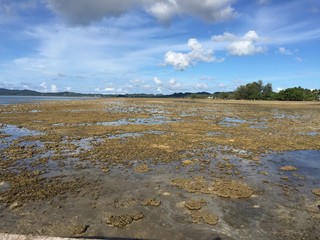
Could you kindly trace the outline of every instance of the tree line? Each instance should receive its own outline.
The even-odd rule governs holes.
[[[215,98],[226,99],[249,100],[268,100],[291,101],[313,101],[320,100],[320,89],[316,90],[312,90],[299,87],[289,88],[282,90],[278,92],[274,92],[271,83],[268,83],[264,85],[262,80],[258,80],[260,81],[250,83],[243,85],[239,86],[234,92],[222,92],[214,93],[213,96]]]

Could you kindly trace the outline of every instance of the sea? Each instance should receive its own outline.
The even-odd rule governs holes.
[[[19,104],[36,102],[41,101],[57,101],[78,100],[84,100],[97,99],[93,97],[72,97],[46,96],[0,96],[0,105],[7,104]]]

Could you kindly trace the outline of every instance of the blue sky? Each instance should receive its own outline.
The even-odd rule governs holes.
[[[231,91],[240,85],[259,80],[272,83],[274,90],[298,86],[311,89],[320,89],[320,0],[173,0],[0,0],[0,87],[15,89],[27,89],[45,92],[70,91],[89,93],[120,94],[125,93],[159,93],[166,94],[175,92],[222,91]]]

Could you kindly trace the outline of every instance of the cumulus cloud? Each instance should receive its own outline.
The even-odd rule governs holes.
[[[263,53],[266,49],[260,46],[257,46],[257,42],[264,40],[262,39],[261,39],[255,31],[252,30],[247,32],[244,36],[240,37],[237,36],[228,32],[225,32],[225,33],[221,35],[217,35],[212,37],[212,40],[218,42],[224,42],[228,43],[227,47],[227,51],[232,55],[239,56],[244,56],[253,55],[259,53]]]
[[[186,53],[182,53],[178,52],[170,51],[165,54],[164,63],[166,65],[172,65],[175,69],[180,70],[184,70],[192,65],[196,64],[198,62],[220,62],[224,60],[215,58],[213,50],[203,48],[201,44],[196,40],[198,39],[189,39],[188,43],[188,47],[192,50],[190,52]]]
[[[122,1],[114,0],[67,0],[69,1],[61,0],[48,0],[48,6],[57,13],[65,17],[70,23],[82,25],[86,25],[92,22],[101,20],[105,17],[117,17],[134,9],[142,9],[149,14],[157,18],[160,22],[167,23],[175,16],[186,14],[195,16],[203,19],[209,22],[214,22],[226,20],[232,18],[236,13],[231,4],[236,0],[204,0],[200,1],[188,0],[120,0]]]

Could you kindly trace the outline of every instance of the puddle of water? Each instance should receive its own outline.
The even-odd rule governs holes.
[[[36,140],[38,141],[34,141],[22,142],[17,145],[21,146],[28,147],[34,146],[33,147],[41,148],[44,147],[44,144],[40,141]]]
[[[6,182],[0,182],[0,193],[4,192],[10,189],[10,184]]]
[[[301,135],[308,136],[318,136],[319,134],[319,132],[300,132],[297,134]]]
[[[278,109],[272,109],[271,111],[273,114],[273,118],[276,119],[295,119],[300,118],[300,116],[291,114],[289,113],[284,112]]]
[[[143,133],[122,133],[124,134],[120,134],[114,135],[109,137],[109,139],[118,139],[122,138],[135,137],[140,137],[144,135]]]
[[[223,119],[224,120],[220,122],[219,125],[226,127],[240,126],[238,125],[242,124],[247,123],[247,121],[242,119],[234,118],[227,117]]]
[[[278,171],[281,166],[287,165],[291,165],[297,168],[297,171],[291,172],[286,172],[291,175],[294,173],[305,175],[305,176],[312,181],[309,183],[319,184],[320,180],[320,150],[301,150],[299,151],[293,151],[276,154],[271,154],[270,156],[266,156],[263,160],[267,161],[266,165],[269,165],[272,171]]]
[[[17,126],[13,125],[3,125],[1,129],[0,127],[0,133],[5,135],[9,135],[9,136],[2,139],[1,140],[0,145],[0,149],[2,149],[8,147],[13,141],[18,139],[22,137],[33,136],[34,136],[45,134],[39,131],[30,130],[25,128],[21,128]],[[38,145],[38,143],[34,142],[35,143],[30,143],[30,145],[34,144]]]
[[[238,123],[242,124],[248,122],[246,120],[235,118],[226,117],[223,121],[225,122],[232,123]]]
[[[146,134],[150,134],[159,135],[166,133],[162,131],[150,130],[148,131],[141,132],[135,133],[124,133],[110,136],[110,137],[107,138],[112,139],[117,139],[133,137],[140,137]]]
[[[254,124],[250,126],[250,128],[257,129],[267,129],[268,127],[266,122],[257,122],[259,123],[254,123]]]
[[[181,120],[179,119],[172,119],[168,117],[164,116],[153,116],[155,117],[147,118],[137,118],[121,119],[116,121],[108,122],[87,123],[76,124],[72,124],[71,126],[92,126],[96,125],[101,126],[113,126],[134,125],[157,125],[174,122]],[[68,124],[60,123],[54,123],[56,124],[52,124],[52,126],[68,126]]]
[[[177,121],[164,116],[154,116],[156,117],[146,118],[138,118],[122,119],[117,121],[111,122],[103,122],[97,123],[97,125],[108,126],[117,126],[133,124],[142,125],[155,125],[169,123],[175,121]]]
[[[217,136],[221,136],[224,134],[220,132],[209,132],[205,135],[209,136],[213,136],[213,137]]]
[[[31,136],[41,135],[44,134],[38,131],[30,130],[25,128],[21,128],[17,126],[13,125],[4,125],[0,130],[1,133],[4,134],[11,135],[12,138],[18,138],[20,137]]]

